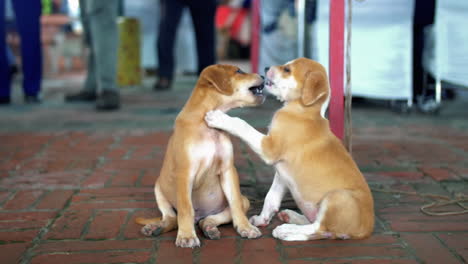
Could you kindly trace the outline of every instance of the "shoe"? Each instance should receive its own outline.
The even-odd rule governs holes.
[[[39,104],[41,102],[38,96],[37,95],[33,96],[35,95],[25,95],[24,98],[24,102],[27,104]]]
[[[110,110],[114,110],[119,109],[120,105],[120,97],[118,93],[113,91],[108,91],[104,90],[99,96],[96,102],[96,109],[99,110],[105,110],[103,111]]]
[[[171,84],[172,80],[168,78],[162,77],[161,77],[155,85],[154,88],[155,91],[160,91],[169,90],[171,88]]]
[[[68,102],[91,102],[96,100],[97,98],[96,93],[91,91],[83,90],[80,91],[74,94],[69,94],[65,96],[65,101]]]
[[[12,102],[11,101],[10,97],[0,97],[0,105],[8,105]]]

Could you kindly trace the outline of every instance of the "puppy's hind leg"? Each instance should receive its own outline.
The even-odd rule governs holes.
[[[363,206],[356,197],[361,195],[349,190],[341,189],[337,189],[327,193],[319,204],[319,210],[315,221],[311,224],[302,225],[286,224],[281,225],[273,230],[273,236],[279,239],[290,241],[298,241],[322,239],[350,239],[363,238],[367,236],[372,232],[373,222],[368,223],[364,221],[373,221],[373,217],[361,217],[365,210],[373,211],[372,209],[360,208]]]
[[[136,221],[137,223],[145,225],[141,231],[143,235],[148,236],[156,236],[161,234],[167,232],[171,231],[177,228],[177,221],[176,214],[172,206],[156,184],[155,189],[155,196],[158,207],[162,214],[162,218],[155,218],[151,219],[137,218]]]
[[[220,239],[221,235],[217,227],[220,225],[225,224],[232,222],[232,218],[231,211],[230,207],[226,207],[223,211],[217,214],[208,216],[200,221],[199,225],[205,236],[210,239]],[[250,206],[250,202],[246,197],[242,196],[244,213],[246,213]]]

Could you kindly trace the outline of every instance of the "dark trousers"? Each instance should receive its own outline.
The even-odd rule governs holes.
[[[184,7],[188,7],[190,11],[195,31],[196,39],[198,62],[198,74],[206,67],[215,63],[215,27],[214,23],[216,7],[216,0],[192,1],[194,0],[160,0],[160,16],[159,33],[157,45],[157,51],[159,62],[159,76],[172,79],[174,71],[174,50],[176,33]]]
[[[415,5],[413,27],[413,98],[417,99],[417,96],[422,94],[424,81],[423,55],[423,51],[425,47],[425,40],[424,29],[425,27],[434,23],[434,19],[435,9],[436,0],[416,0]]]
[[[21,51],[23,79],[23,88],[26,95],[36,96],[40,91],[42,72],[42,55],[41,48],[40,27],[41,1],[37,0],[13,0],[12,2],[15,15],[17,28],[21,41]],[[0,97],[10,97],[10,89],[11,83],[8,58],[7,56],[6,41],[5,14],[5,0],[0,0]]]

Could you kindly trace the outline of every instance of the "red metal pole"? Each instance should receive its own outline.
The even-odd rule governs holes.
[[[252,72],[257,73],[259,72],[258,68],[259,62],[259,53],[260,35],[261,31],[260,30],[260,0],[253,0],[252,3],[252,7],[251,11],[252,17],[252,23],[251,44],[250,57]]]
[[[329,116],[331,128],[334,133],[338,138],[343,139],[344,131],[344,54],[345,20],[345,0],[330,0],[329,35],[330,33],[329,52],[329,72],[330,76],[331,98],[329,110]]]

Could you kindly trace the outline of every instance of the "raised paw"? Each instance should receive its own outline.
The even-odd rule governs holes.
[[[289,223],[290,219],[289,214],[284,210],[280,212],[277,215],[277,216],[282,222]]]
[[[202,228],[202,230],[205,236],[210,239],[215,240],[216,240],[220,239],[221,235],[221,234],[217,227],[215,226],[206,226]]]
[[[252,239],[253,238],[257,238],[261,236],[261,234],[260,230],[256,227],[252,225],[250,225],[245,228],[238,228],[238,230],[237,230],[241,237]]]
[[[200,240],[195,236],[188,236],[178,235],[176,241],[176,246],[186,248],[190,248],[199,247],[200,245]]]
[[[162,226],[159,224],[147,224],[141,229],[141,233],[146,236],[157,236],[161,234],[163,230],[163,226]]]
[[[215,128],[222,129],[226,129],[228,124],[229,116],[219,110],[215,110],[213,111],[209,111],[205,116],[205,120],[208,126]]]
[[[263,217],[258,215],[253,215],[255,216],[250,217],[249,222],[253,225],[259,227],[263,227],[268,225],[270,221],[269,219]]]

